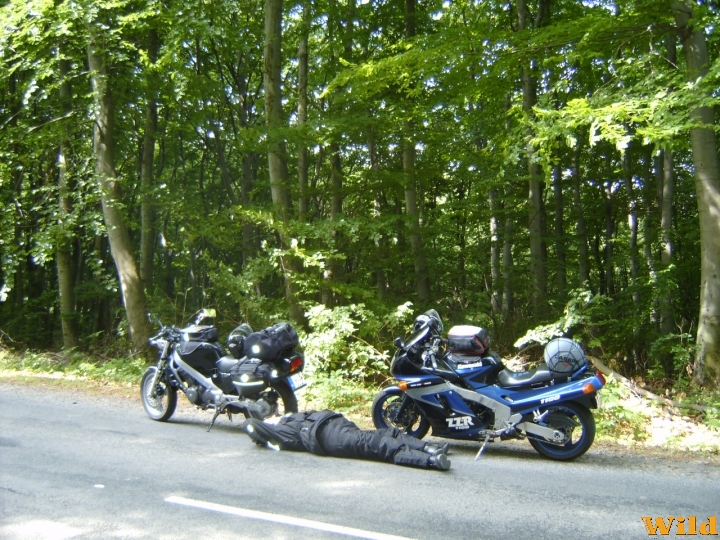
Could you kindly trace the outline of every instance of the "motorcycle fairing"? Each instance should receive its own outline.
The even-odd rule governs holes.
[[[407,379],[408,387],[405,392],[417,405],[432,426],[434,436],[461,439],[477,439],[486,429],[500,430],[519,423],[522,418],[545,406],[559,404],[569,401],[587,402],[588,396],[584,388],[588,383],[592,384],[595,392],[604,386],[597,376],[531,389],[512,390],[495,386],[485,386],[476,391],[465,389],[438,378],[431,376]],[[493,412],[493,425],[491,426],[470,407],[469,403],[478,403],[480,411],[488,410]]]
[[[441,379],[439,384],[428,387],[418,387],[412,388],[408,385],[406,393],[422,411],[432,427],[434,436],[442,436],[454,438],[476,439],[481,431],[487,430],[487,423],[468,405],[463,396],[458,390],[463,390]],[[474,396],[470,401],[477,402],[489,409],[501,408],[509,412],[509,408],[478,393],[467,391]]]

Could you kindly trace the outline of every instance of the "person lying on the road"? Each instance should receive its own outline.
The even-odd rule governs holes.
[[[375,460],[416,467],[447,471],[452,464],[446,455],[450,444],[433,445],[408,435],[395,428],[386,428],[374,430],[363,430],[337,412],[328,410],[301,412],[287,415],[281,418],[277,424],[268,424],[258,419],[250,418],[243,423],[242,428],[256,444],[276,450],[308,451],[318,455]]]

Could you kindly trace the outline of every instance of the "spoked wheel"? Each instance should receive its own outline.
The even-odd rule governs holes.
[[[145,373],[142,379],[141,386],[141,397],[144,408],[150,418],[157,421],[166,421],[174,414],[177,404],[177,390],[169,386],[162,376],[158,378],[157,382],[153,388],[152,382],[154,378],[157,368],[151,367]]]
[[[372,406],[372,414],[373,422],[376,428],[384,428],[395,427],[407,434],[417,438],[421,439],[428,433],[430,426],[429,422],[420,415],[415,405],[409,401],[403,409],[402,405],[406,398],[402,390],[395,388],[391,388],[383,391],[375,397]]]
[[[591,412],[584,406],[573,402],[569,402],[544,409],[550,411],[544,419],[545,426],[565,434],[566,440],[563,444],[554,444],[543,439],[535,439],[528,437],[529,442],[538,453],[553,460],[566,461],[574,459],[584,454],[592,445],[596,431],[595,421]]]

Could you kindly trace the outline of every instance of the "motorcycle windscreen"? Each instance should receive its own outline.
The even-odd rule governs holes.
[[[412,348],[416,345],[420,343],[428,337],[430,333],[431,329],[427,326],[423,326],[413,333],[410,337],[404,344],[404,349],[408,350]]]

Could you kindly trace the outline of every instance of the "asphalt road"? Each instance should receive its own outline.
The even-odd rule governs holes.
[[[451,472],[418,470],[381,463],[320,457],[305,453],[275,452],[257,447],[238,429],[239,425],[221,417],[211,432],[205,431],[212,414],[182,406],[168,424],[154,422],[147,418],[139,401],[101,397],[83,392],[0,384],[0,389],[0,538],[10,540],[95,538],[210,539],[371,538],[466,539],[506,538],[511,539],[648,538],[641,516],[697,516],[698,524],[720,514],[720,466],[708,462],[651,458],[591,448],[587,455],[571,463],[555,463],[537,455],[526,442],[492,444],[478,462],[474,461],[477,444],[453,444]]]

